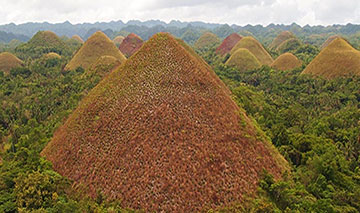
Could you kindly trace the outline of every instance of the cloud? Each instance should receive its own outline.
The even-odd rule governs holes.
[[[32,22],[63,22],[67,20],[74,23],[121,20],[126,21],[136,19],[142,20],[157,19],[168,21],[172,20],[213,22],[244,25],[249,24],[261,24],[266,25],[270,23],[281,23],[288,24],[295,22],[303,25],[308,24],[312,25],[319,24],[332,24],[336,23],[344,24],[349,22],[354,23],[360,23],[360,1],[348,0],[236,0],[184,0],[180,1],[158,0],[136,0],[124,2],[125,1],[101,0],[64,0],[60,1],[38,0],[2,0],[2,7],[0,7],[0,14],[2,14],[1,24],[13,22],[17,23]]]

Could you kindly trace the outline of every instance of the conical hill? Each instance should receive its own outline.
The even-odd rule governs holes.
[[[338,38],[342,38],[341,37],[337,35],[332,35],[334,36],[331,36],[322,44],[320,48],[321,50],[328,46],[332,41]]]
[[[120,199],[122,207],[159,212],[194,212],[229,204],[236,201],[241,201],[244,195],[255,193],[261,172],[265,169],[278,178],[287,164],[267,140],[260,140],[262,134],[257,131],[252,122],[230,97],[228,89],[219,80],[209,66],[206,66],[173,37],[166,33],[159,33],[150,38],[137,53],[101,81],[80,103],[78,107],[70,116],[63,126],[58,129],[51,141],[41,153],[52,162],[55,170],[79,184],[88,187],[90,195],[95,197],[98,189],[110,198]]]
[[[23,61],[22,61],[14,55],[8,52],[2,52],[4,53],[0,53],[0,71],[2,71],[7,74],[9,73],[11,69],[22,66],[23,65]]]
[[[210,32],[207,32],[200,36],[200,38],[195,42],[194,47],[195,49],[199,50],[203,50],[220,44],[221,42],[219,38],[215,34]]]
[[[316,76],[320,76],[327,79],[332,79],[338,77],[343,77],[356,75],[360,75],[360,52],[355,49],[347,42],[341,38],[336,38],[326,47],[319,53],[306,68],[302,73],[305,74],[310,74]]]
[[[229,53],[230,53],[231,49],[236,45],[238,41],[242,39],[242,38],[243,37],[236,33],[232,33],[232,34],[225,38],[224,40],[218,48],[216,49],[216,53],[220,55],[225,55]]]
[[[252,37],[244,37],[233,47],[230,53],[231,55],[236,52],[237,49],[242,48],[248,49],[259,61],[262,65],[271,65],[273,61],[272,57],[270,55],[265,49],[262,45],[262,44]]]
[[[125,38],[126,37],[120,36],[116,36],[113,40],[113,41],[117,47],[119,47],[121,43],[122,43]]]
[[[296,68],[301,67],[302,63],[296,56],[291,53],[285,53],[281,55],[272,63],[271,67],[273,67],[279,70],[285,71],[286,70],[292,70]]]
[[[247,49],[243,48],[239,48],[234,54],[232,54],[225,64],[228,66],[236,67],[239,71],[243,71],[256,69],[262,66],[261,65],[261,64],[255,56]]]
[[[82,44],[84,43],[83,39],[78,35],[74,35],[70,38],[75,40]]]
[[[140,49],[144,42],[143,41],[140,37],[133,33],[131,33],[123,40],[119,47],[120,51],[127,57],[129,57],[133,55],[134,53]]]
[[[280,33],[279,33],[277,37],[273,40],[269,47],[271,49],[276,49],[284,42],[289,39],[296,38],[296,37],[292,32],[288,31],[284,31]]]
[[[83,45],[77,52],[67,65],[66,64],[65,70],[72,70],[78,67],[83,67],[81,68],[87,69],[100,57],[105,55],[112,56],[118,59],[119,61],[124,62],[126,59],[123,54],[119,51],[115,45],[105,34],[100,31],[98,31],[91,36]]]

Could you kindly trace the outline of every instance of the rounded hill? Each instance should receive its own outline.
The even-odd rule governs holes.
[[[79,67],[83,67],[81,68],[87,69],[96,61],[97,61],[99,57],[107,55],[108,56],[112,56],[119,60],[119,61],[124,62],[126,59],[123,54],[119,51],[113,42],[102,32],[98,31],[88,38],[88,39],[77,52],[68,64],[66,65],[65,70],[73,70]]]
[[[289,39],[296,38],[296,37],[292,32],[288,31],[284,31],[280,33],[279,33],[277,37],[273,40],[269,47],[271,49],[276,49],[284,42]]]
[[[0,53],[0,71],[4,71],[3,72],[8,74],[9,73],[11,69],[22,66],[23,65],[23,61],[22,61],[14,55],[8,52],[2,52],[4,53]]]
[[[255,38],[251,37],[244,37],[233,47],[230,53],[231,55],[235,53],[239,48],[244,48],[249,50],[259,61],[262,65],[271,65],[271,64],[273,61],[272,57],[270,55],[265,49],[260,42],[258,42]]]
[[[273,67],[279,70],[285,71],[286,70],[292,70],[296,68],[301,67],[302,63],[296,56],[291,53],[285,53],[281,55],[272,63],[271,67]]]
[[[257,132],[252,122],[230,97],[230,92],[210,68],[192,52],[188,52],[185,44],[166,33],[159,33],[150,38],[141,49],[122,65],[107,76],[81,101],[78,107],[70,116],[63,126],[56,131],[51,141],[41,153],[52,162],[55,171],[88,188],[88,193],[94,198],[99,190],[110,198],[119,199],[122,206],[134,209],[143,209],[150,212],[195,212],[226,205],[242,200],[246,195],[255,193],[261,172],[265,169],[278,178],[287,166],[286,162],[271,144],[260,136],[264,133]]]
[[[82,44],[84,43],[83,39],[78,35],[74,35],[70,38],[75,40]]]
[[[225,64],[228,66],[236,67],[239,71],[243,71],[256,69],[262,66],[261,65],[261,64],[255,56],[247,49],[243,48],[239,48],[236,52],[232,54]]]
[[[218,48],[216,49],[216,53],[220,55],[225,55],[229,53],[230,53],[231,49],[236,45],[238,41],[242,39],[242,38],[243,37],[236,33],[232,33],[232,34],[225,38],[224,40]]]
[[[119,47],[121,43],[122,43],[125,38],[122,36],[116,36],[113,40],[113,41],[117,47]]]
[[[131,56],[142,47],[143,43],[144,43],[142,39],[137,35],[133,33],[130,33],[122,42],[119,47],[120,51],[127,57],[129,57]]]
[[[332,35],[334,36],[331,36],[322,44],[320,48],[321,50],[328,46],[331,42],[338,38],[342,38],[341,37],[337,35]]]
[[[122,62],[118,59],[112,56],[102,56],[100,57],[90,66],[89,71],[87,74],[91,75],[95,75],[101,78],[102,78],[110,73],[113,69],[115,67],[119,66],[121,63]]]
[[[207,32],[200,36],[200,38],[195,42],[194,47],[195,49],[199,50],[203,50],[220,44],[221,42],[217,35],[214,35],[216,34],[209,32]]]
[[[301,74],[310,74],[314,76],[320,76],[327,79],[331,79],[339,77],[347,77],[355,75],[360,75],[360,52],[355,49],[347,42],[341,38],[336,38],[326,47],[319,53],[306,68]]]

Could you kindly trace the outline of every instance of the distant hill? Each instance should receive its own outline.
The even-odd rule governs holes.
[[[246,116],[245,112],[237,106],[230,96],[230,92],[209,66],[184,43],[165,33],[159,33],[149,39],[139,51],[97,85],[80,103],[78,107],[69,117],[65,124],[56,131],[52,139],[41,153],[52,162],[54,170],[74,181],[75,185],[81,184],[88,189],[89,196],[94,197],[100,192],[112,199],[118,199],[123,208],[142,209],[146,212],[197,212],[233,204],[244,200],[245,196],[252,195],[257,191],[260,177],[264,169],[279,179],[288,166],[286,162],[273,146],[255,126],[252,120]]]
[[[19,67],[23,65],[23,61],[22,61],[14,55],[10,53],[6,52],[2,52],[4,53],[0,53],[0,71],[2,71],[6,73],[7,74],[9,74],[10,70],[14,68]]]
[[[122,62],[124,62],[126,59],[123,54],[119,51],[113,42],[102,32],[98,31],[91,36],[82,46],[73,57],[70,62],[66,65],[65,70],[73,70],[77,68],[77,67],[81,67],[87,70],[91,65],[97,61],[99,57],[104,56],[112,56],[116,58]]]
[[[286,31],[282,31],[284,32],[279,33],[277,37],[273,40],[269,47],[271,49],[276,49],[284,42],[289,39],[296,38],[296,37],[292,32]]]
[[[143,40],[137,35],[133,33],[131,33],[125,38],[119,46],[119,50],[127,57],[128,57],[132,56],[135,52],[139,50],[143,44]]]
[[[8,43],[12,41],[13,40],[18,40],[22,42],[25,42],[29,40],[30,38],[27,36],[19,34],[15,34],[10,32],[8,33],[9,32],[0,31],[0,43]]]
[[[273,67],[279,70],[285,71],[288,70],[292,70],[296,68],[301,67],[302,63],[296,56],[291,53],[285,53],[281,55],[271,64],[271,67]]]
[[[256,69],[262,66],[261,65],[261,64],[255,56],[247,49],[243,48],[240,48],[236,50],[226,62],[225,64],[228,66],[231,66],[236,68],[240,71],[244,71]]]
[[[213,33],[209,32],[206,32],[202,35],[201,35],[199,39],[195,42],[194,47],[195,49],[200,50],[206,49],[210,47],[213,47],[220,44],[221,42],[221,41],[218,36]]]
[[[216,53],[220,55],[225,55],[229,53],[230,53],[231,49],[236,45],[238,41],[242,39],[242,38],[243,37],[236,33],[232,33],[232,34],[225,38],[221,44],[216,50]]]
[[[301,74],[309,74],[315,76],[319,76],[327,79],[331,79],[339,77],[346,77],[356,75],[360,76],[360,52],[352,47],[348,42],[341,38],[335,38],[329,45],[322,50],[319,54],[306,68]]]

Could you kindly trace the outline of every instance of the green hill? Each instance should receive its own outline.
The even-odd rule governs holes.
[[[243,48],[239,48],[234,54],[232,54],[225,64],[228,66],[236,67],[239,71],[243,71],[256,69],[262,66],[261,65],[261,64],[255,56],[247,49]]]
[[[301,67],[302,63],[296,56],[291,53],[285,53],[281,55],[272,63],[271,67],[273,67],[279,70],[285,71],[286,70],[292,70],[296,68]]]
[[[221,42],[219,38],[213,33],[209,32],[207,32],[200,36],[200,38],[195,42],[194,47],[195,49],[199,50],[203,50],[220,44]]]

